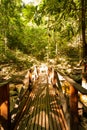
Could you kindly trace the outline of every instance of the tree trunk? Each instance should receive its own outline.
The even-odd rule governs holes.
[[[86,5],[86,0],[82,0],[82,39],[83,43],[82,44],[83,48],[83,52],[82,57],[83,58],[87,56],[87,45],[86,40],[87,42],[86,38],[87,39],[86,35],[87,31],[86,24],[86,16],[87,12]]]
[[[87,0],[81,0],[82,8],[82,46],[83,50],[82,51],[82,86],[87,89],[87,27],[86,23],[87,17]]]

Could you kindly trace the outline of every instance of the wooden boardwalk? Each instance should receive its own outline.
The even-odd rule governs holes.
[[[31,95],[27,95],[23,98],[27,98],[25,97],[28,96],[28,98],[24,107],[21,114],[20,118],[17,119],[15,126],[13,129],[14,130],[69,130],[69,123],[66,122],[66,121],[68,118],[68,116],[66,120],[66,117],[64,113],[65,106],[66,105],[62,106],[61,101],[62,96],[58,94],[60,93],[59,92],[57,88],[53,88],[53,86],[48,84],[47,78],[46,74],[42,74],[36,82],[35,80],[35,86],[34,84],[33,89],[30,94]],[[62,101],[63,103],[63,98]]]

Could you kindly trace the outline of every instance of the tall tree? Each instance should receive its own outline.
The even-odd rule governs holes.
[[[82,62],[81,63],[83,67],[82,70],[82,86],[87,89],[87,24],[86,26],[87,18],[87,1],[85,0],[81,0],[81,2],[82,8],[81,6],[82,12],[82,50],[83,48],[82,53]]]
[[[18,26],[20,27],[21,20],[20,17],[22,4],[21,6],[21,0],[16,1],[14,0],[13,1],[9,0],[1,0],[0,7],[0,15],[1,19],[0,22],[0,33],[1,39],[0,43],[3,43],[2,46],[3,46],[3,44],[5,45],[5,51],[6,49],[6,48],[9,44],[9,35],[12,35],[14,31],[15,31]],[[17,31],[16,32],[17,34]]]
[[[76,37],[80,28],[79,25],[79,2],[76,0],[72,1],[74,0],[62,0],[64,1],[58,0],[52,0],[46,1],[48,0],[43,0],[42,2],[37,8],[35,15],[35,21],[38,25],[43,23],[42,22],[43,20],[43,22],[47,28],[48,28],[50,37],[49,39],[51,39],[52,33],[53,32],[55,32],[55,36],[57,33],[57,37],[56,41],[55,38],[53,43],[56,44],[56,51],[57,53],[57,48],[61,43],[61,45],[65,45],[66,42],[67,44],[71,42],[72,42],[73,38]],[[48,16],[50,19],[51,20],[47,20]],[[49,23],[49,27],[48,25]]]

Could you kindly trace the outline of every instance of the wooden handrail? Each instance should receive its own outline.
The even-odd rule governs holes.
[[[81,93],[86,95],[87,93],[87,89],[83,88],[80,84],[76,83],[74,80],[67,76],[63,73],[58,70],[56,71],[68,82],[77,90]]]
[[[9,83],[12,79],[11,78],[7,80],[1,83],[0,82],[0,87],[1,87]]]
[[[56,70],[58,74],[59,73],[70,85],[69,86],[69,92],[70,90],[69,95],[69,99],[70,113],[70,130],[79,130],[79,126],[78,123],[79,125],[78,111],[78,91],[83,94],[86,95],[87,95],[87,89],[83,88],[80,84],[76,83],[74,80],[67,76],[63,73],[58,70]]]

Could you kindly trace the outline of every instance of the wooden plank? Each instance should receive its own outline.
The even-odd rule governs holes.
[[[55,95],[57,92],[56,91],[58,90],[53,88],[53,89],[51,88],[52,90],[51,90],[52,92],[51,91],[49,95],[50,95],[51,113],[52,114],[52,119],[53,119],[53,127],[54,129],[59,129],[60,130],[64,129],[64,130],[69,130],[67,124],[65,117],[64,117],[64,113],[62,111],[59,105],[61,105],[58,103],[58,100],[60,100],[60,98],[56,97],[56,95]],[[54,92],[56,92],[54,93]],[[55,91],[54,90],[55,90]],[[54,92],[53,91],[54,91]],[[58,96],[58,95],[57,95]]]
[[[48,106],[48,93],[46,91],[46,118],[45,116],[46,122],[45,124],[46,128],[45,126],[46,130],[49,130],[49,123],[50,125],[49,120],[49,113],[48,109],[49,111]]]
[[[26,96],[27,97],[24,97],[21,101],[20,105],[19,105],[17,114],[18,114],[16,117],[11,129],[12,129],[16,130],[17,128],[20,129],[24,128],[26,124],[27,121],[26,117],[27,119],[27,115],[26,114],[30,105],[31,101],[31,99],[29,95],[29,91],[27,91]],[[24,117],[22,120],[23,115]],[[23,124],[21,127],[22,122]],[[25,117],[24,115],[25,113]],[[26,120],[24,120],[25,118]],[[20,126],[20,127],[19,128],[19,126]]]
[[[51,112],[50,113],[52,117],[53,126],[54,130],[58,130],[57,129],[61,130],[60,124],[59,123],[59,119],[57,111],[58,107],[57,109],[57,103],[55,98],[53,94],[53,97],[51,94],[50,100],[51,108]]]
[[[66,129],[64,130],[69,130],[69,128],[67,124],[67,122],[64,115],[62,108],[59,108],[59,112],[61,116],[62,122],[62,124],[65,126],[62,126]]]
[[[36,107],[35,118],[34,126],[34,130],[38,130],[39,120],[40,106],[39,108],[40,103],[39,105],[40,101],[40,99],[38,95]],[[32,128],[32,130],[33,130],[33,129]]]
[[[50,104],[50,100],[49,87],[52,87],[50,86],[51,85],[47,86],[47,108],[48,120],[49,126],[49,130],[53,130],[53,126],[52,117],[50,113],[51,109]]]
[[[66,128],[64,122],[64,120],[60,118],[63,118],[59,109],[59,107],[57,103],[58,103],[56,98],[55,96],[55,92],[54,87],[53,89],[51,85],[52,93],[50,93],[51,91],[50,92],[50,88],[47,83],[42,83],[42,84],[39,82],[36,87],[34,91],[33,92],[34,95],[33,95],[31,104],[28,104],[29,100],[26,105],[26,109],[24,114],[18,125],[18,127],[14,130],[25,130],[23,129],[28,130],[69,130],[64,128]],[[52,94],[53,92],[53,96]]]
[[[46,114],[47,116],[46,111],[44,108],[42,111],[42,128],[45,129],[46,127]],[[46,108],[46,107],[45,106],[45,108]]]
[[[43,100],[43,96],[41,97],[40,95],[39,99],[40,97],[40,101],[39,110],[40,108],[39,115],[39,119],[38,126],[39,126],[38,130],[40,130],[44,127],[42,126],[43,116],[43,106],[44,108]],[[41,94],[42,94],[42,93],[41,92]]]
[[[30,127],[29,123],[31,122],[35,111],[34,110],[33,104],[34,105],[31,101],[32,101],[31,99],[30,103],[30,105],[28,100],[27,104],[28,102],[27,107],[27,108],[25,112],[25,114],[22,120],[20,121],[18,130],[24,130],[24,129],[28,130],[29,129],[30,130],[31,125]],[[30,106],[31,104],[31,108]],[[32,96],[32,98],[33,98],[33,97]]]

